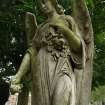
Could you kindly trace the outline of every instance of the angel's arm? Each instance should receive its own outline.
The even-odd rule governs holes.
[[[13,94],[20,91],[22,88],[23,90],[23,86],[22,81],[28,72],[30,72],[30,54],[28,53],[26,53],[23,59],[19,69],[15,76],[13,76],[13,78],[11,80],[11,84],[10,89],[12,94]],[[22,89],[21,93],[23,91]]]
[[[25,75],[29,72],[30,72],[30,54],[28,53],[27,52],[23,58],[22,62],[18,71],[17,74],[16,74],[14,79],[16,80],[13,80],[15,84],[20,84],[21,81]]]
[[[82,51],[81,50],[81,42],[80,38],[75,34],[77,33],[75,33],[67,27],[63,27],[63,33],[66,37],[66,38],[68,41],[72,50],[76,52]]]
[[[73,51],[77,52],[81,51],[81,46],[82,44],[80,39],[79,36],[77,36],[75,32],[73,32],[70,28],[65,25],[61,23],[57,23],[53,25],[58,28],[60,31],[60,33],[61,31],[67,40],[70,46]]]

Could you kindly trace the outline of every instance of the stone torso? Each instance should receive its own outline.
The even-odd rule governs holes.
[[[37,64],[41,65],[37,68],[39,69],[38,72],[39,72],[38,74],[36,73],[35,75],[40,75],[38,80],[40,83],[39,82],[40,91],[43,97],[44,95],[45,93],[46,95],[42,100],[42,104],[44,99],[46,102],[43,103],[46,103],[52,102],[52,96],[54,96],[55,86],[56,88],[57,83],[60,78],[63,78],[62,82],[63,81],[64,82],[66,81],[66,83],[65,84],[70,84],[69,85],[67,92],[69,96],[71,94],[71,97],[74,97],[75,91],[75,75],[74,77],[73,69],[70,56],[71,56],[70,48],[68,44],[68,42],[60,31],[51,27],[50,26],[51,23],[48,23],[41,25],[38,30],[36,34],[35,39],[36,47],[38,51],[38,59],[39,63]],[[67,83],[67,81],[71,81],[70,82],[70,83],[71,84]],[[73,93],[71,93],[71,91],[69,90],[73,90]],[[67,80],[65,78],[66,76],[67,78]],[[62,88],[65,86],[61,86]],[[39,83],[36,81],[35,81],[35,82]],[[71,86],[72,83],[73,86]],[[69,98],[71,99],[70,96]],[[68,85],[66,86],[68,87]],[[44,93],[43,91],[44,89]],[[71,101],[70,103],[72,103]],[[64,89],[65,91],[65,88]]]

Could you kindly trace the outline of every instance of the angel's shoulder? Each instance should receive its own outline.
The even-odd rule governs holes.
[[[65,15],[66,20],[71,23],[74,24],[75,24],[75,21],[73,17],[69,15]]]

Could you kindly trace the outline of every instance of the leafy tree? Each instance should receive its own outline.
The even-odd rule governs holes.
[[[93,26],[94,30],[95,44],[95,49],[94,64],[94,68],[93,83],[93,88],[100,85],[105,85],[105,75],[104,77],[105,73],[105,65],[104,67],[105,63],[105,43],[104,45],[105,41],[105,24],[104,19],[105,21],[105,14],[104,16],[105,10],[105,4],[104,0],[94,0],[94,6],[92,18]]]

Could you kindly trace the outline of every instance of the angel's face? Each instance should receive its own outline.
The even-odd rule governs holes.
[[[40,5],[42,5],[42,12],[48,15],[48,14],[53,12],[54,11],[54,7],[50,1],[48,1],[46,2]]]

